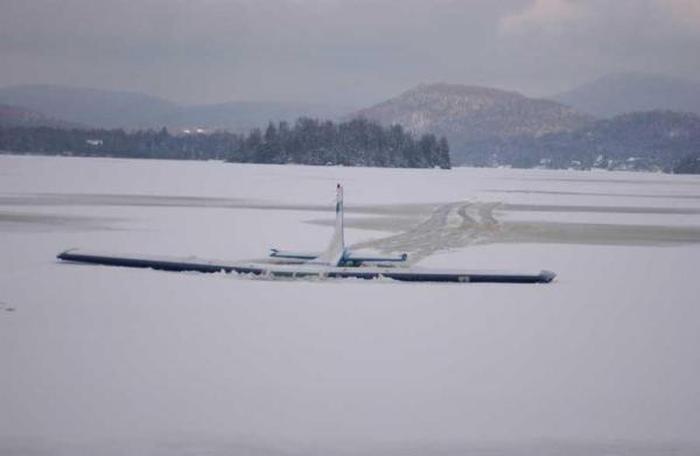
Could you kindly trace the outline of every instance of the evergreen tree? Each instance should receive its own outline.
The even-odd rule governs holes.
[[[356,119],[338,124],[309,118],[299,118],[292,128],[287,122],[269,123],[264,132],[257,128],[246,135],[238,135],[222,131],[206,134],[173,135],[167,129],[126,132],[122,130],[67,130],[45,127],[14,127],[0,128],[0,150],[22,153],[37,153],[86,156],[107,156],[131,158],[211,159],[224,159],[233,162],[272,163],[296,163],[300,164],[399,167],[436,167],[449,168],[449,146],[444,138],[437,140],[434,135],[424,135],[418,141],[398,124],[387,129],[365,119]]]

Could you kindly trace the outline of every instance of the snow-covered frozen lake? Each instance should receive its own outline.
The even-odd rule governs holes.
[[[653,174],[499,169],[410,170],[248,165],[199,162],[0,156],[0,455],[130,454],[243,454],[252,455],[319,454],[700,454],[700,177]],[[269,247],[315,250],[324,246],[330,234],[336,181],[345,184],[347,242],[361,249],[408,254],[420,266],[478,269],[553,270],[559,277],[549,285],[415,284],[386,281],[257,280],[235,276],[173,273],[57,263],[55,255],[66,248],[235,260],[264,257]]]

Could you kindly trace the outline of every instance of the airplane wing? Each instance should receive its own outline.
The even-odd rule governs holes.
[[[319,252],[297,251],[286,251],[273,248],[270,251],[270,257],[282,258],[304,260],[312,260],[318,257],[320,254]]]
[[[413,282],[453,282],[464,283],[485,282],[508,283],[547,283],[553,280],[557,274],[549,271],[529,272],[497,271],[435,270],[415,268],[349,267],[338,267],[319,265],[278,265],[247,263],[230,263],[217,260],[207,260],[203,259],[141,256],[140,255],[118,256],[107,253],[81,251],[73,249],[60,253],[57,258],[66,262],[137,268],[145,268],[169,271],[194,271],[206,273],[233,272],[241,274],[264,275],[296,278],[315,277],[373,279],[384,278]]]
[[[359,264],[368,262],[371,263],[396,262],[405,262],[409,256],[405,253],[397,256],[379,257],[381,256],[370,256],[358,254],[351,252],[347,252],[343,258],[344,261],[348,261]]]

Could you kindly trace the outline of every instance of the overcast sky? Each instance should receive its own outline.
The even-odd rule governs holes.
[[[517,90],[529,95],[549,95],[610,72],[644,71],[700,80],[700,0],[197,0],[0,0],[0,86],[29,83],[50,83],[141,91],[187,103],[204,103],[237,100],[273,100],[323,102],[356,106],[380,101],[422,82],[450,82],[484,85]]]

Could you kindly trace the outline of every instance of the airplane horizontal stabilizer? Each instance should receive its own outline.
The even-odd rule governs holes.
[[[312,260],[318,257],[320,254],[319,252],[297,251],[288,251],[280,250],[273,248],[270,251],[270,257],[281,258],[293,259],[304,260]]]

